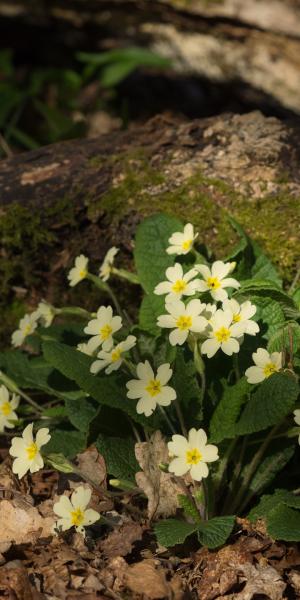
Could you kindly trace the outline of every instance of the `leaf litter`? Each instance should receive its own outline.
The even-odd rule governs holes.
[[[136,445],[136,456],[142,470],[137,474],[137,482],[146,497],[143,501],[129,492],[107,494],[105,461],[93,446],[76,457],[76,463],[94,483],[91,507],[101,512],[102,520],[90,527],[85,540],[80,534],[68,531],[58,536],[51,535],[55,516],[52,510],[53,504],[62,493],[69,496],[80,483],[78,476],[46,470],[27,476],[20,482],[12,475],[7,456],[0,467],[0,597],[21,600],[33,600],[114,599],[153,600],[157,599],[188,600],[256,600],[260,598],[274,600],[298,598],[300,591],[300,553],[296,544],[275,543],[266,533],[264,525],[261,521],[255,527],[244,519],[237,519],[237,526],[228,544],[218,550],[196,549],[193,545],[167,550],[158,546],[150,528],[150,519],[175,514],[177,506],[178,483],[168,474],[148,468],[154,454],[156,462],[164,462],[166,454],[166,444],[158,431],[149,441]]]

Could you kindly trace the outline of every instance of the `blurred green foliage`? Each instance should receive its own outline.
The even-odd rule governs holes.
[[[2,139],[0,154],[3,156],[9,152],[9,147],[18,150],[30,150],[46,144],[85,135],[86,129],[85,113],[87,109],[82,99],[85,89],[94,81],[98,85],[92,110],[111,110],[111,103],[117,94],[117,86],[133,72],[140,67],[163,69],[169,67],[169,61],[143,48],[131,47],[132,48],[116,49],[98,53],[78,52],[72,68],[31,67],[27,65],[15,66],[12,49],[0,50],[0,128]]]

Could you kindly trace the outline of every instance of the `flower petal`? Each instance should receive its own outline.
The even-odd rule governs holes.
[[[70,513],[73,509],[73,507],[69,498],[65,495],[61,495],[59,499],[53,506],[53,512],[60,517],[67,518],[69,518]]]
[[[147,396],[149,397],[143,396],[139,401],[136,406],[137,413],[140,414],[145,414],[145,416],[151,416],[156,407],[156,402],[154,398]]]
[[[169,363],[165,363],[165,364],[160,365],[157,370],[157,375],[156,377],[160,382],[163,386],[169,381],[172,376],[173,372],[171,368]]]
[[[210,358],[214,356],[219,349],[221,344],[215,339],[208,339],[202,344],[201,348],[201,352],[202,354],[206,354],[208,358]]]
[[[140,363],[138,364],[136,369],[137,373],[137,376],[142,380],[146,382],[150,380],[154,379],[154,373],[152,368],[148,360],[147,359],[144,363]]]
[[[84,486],[80,486],[76,488],[72,494],[71,498],[71,502],[74,508],[79,508],[83,510],[85,510],[86,506],[89,504],[91,497],[91,489],[89,488],[85,488]]]
[[[208,468],[205,462],[201,461],[197,464],[192,465],[190,472],[192,478],[196,481],[200,481],[208,476],[209,472]]]
[[[181,476],[188,472],[189,470],[189,465],[187,464],[185,459],[181,457],[180,457],[173,459],[170,463],[168,468],[169,472],[173,473],[177,476]]]
[[[169,338],[170,344],[173,346],[177,345],[181,345],[186,341],[189,332],[186,330],[184,330],[175,329],[170,333]]]
[[[247,379],[248,383],[254,384],[259,383],[265,379],[265,375],[262,367],[255,366],[251,366],[253,367],[249,367],[245,372],[245,375]]]
[[[161,406],[166,406],[170,405],[171,402],[176,399],[176,392],[173,387],[168,386],[164,386],[161,391],[161,392],[156,398],[156,402]]]
[[[179,434],[174,434],[172,437],[172,441],[171,441],[167,444],[169,453],[174,455],[176,456],[185,455],[186,451],[188,450],[189,446],[187,439],[183,436]]]
[[[240,347],[238,341],[234,338],[229,338],[226,342],[222,342],[221,344],[221,348],[223,352],[227,355],[231,356],[234,352],[235,353],[239,352]]]
[[[213,462],[219,459],[217,446],[211,444],[207,444],[201,451],[202,454],[202,458],[204,462]]]
[[[82,525],[85,526],[91,525],[100,519],[100,514],[96,511],[92,509],[87,509],[84,514],[84,519]]]

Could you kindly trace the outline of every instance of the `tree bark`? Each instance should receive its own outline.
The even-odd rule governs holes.
[[[138,222],[147,215],[160,211],[177,214],[184,222],[192,221],[199,232],[199,238],[223,259],[238,239],[228,223],[228,215],[235,217],[262,246],[287,280],[292,280],[299,256],[299,206],[300,174],[299,125],[286,125],[274,118],[263,117],[258,111],[246,115],[226,115],[203,120],[175,122],[162,117],[154,118],[145,125],[95,139],[64,142],[20,155],[0,163],[0,280],[3,311],[3,323],[11,329],[13,320],[29,305],[33,307],[43,297],[61,306],[69,298],[66,274],[76,256],[82,253],[90,257],[92,268],[97,271],[107,249],[113,245],[121,247],[124,264],[130,267],[132,255],[132,240]],[[82,301],[82,287],[71,292],[71,302]],[[83,297],[92,305],[94,301],[89,292]]]
[[[140,0],[121,0],[117,1],[97,0],[83,0],[42,2],[34,0],[0,0],[0,16],[42,26],[62,23],[69,24],[76,32],[91,28],[101,48],[111,47],[112,40],[121,46],[130,44],[147,46],[170,59],[175,70],[182,76],[193,75],[221,84],[228,83],[251,88],[249,92],[262,94],[266,103],[300,114],[300,0],[205,0],[166,0],[147,2]],[[72,39],[76,45],[82,39],[75,35]]]

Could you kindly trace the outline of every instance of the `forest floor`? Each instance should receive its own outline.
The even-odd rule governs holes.
[[[0,597],[14,600],[77,599],[93,600],[97,598],[118,600],[131,598],[138,600],[172,599],[177,600],[197,599],[202,600],[266,600],[295,599],[300,597],[300,552],[296,544],[286,544],[275,542],[267,535],[263,522],[258,522],[255,527],[244,519],[238,519],[228,544],[215,551],[200,548],[191,538],[183,545],[169,550],[158,545],[147,518],[146,504],[141,497],[128,492],[107,494],[105,461],[96,449],[92,447],[77,457],[77,463],[92,475],[97,489],[93,491],[91,506],[101,514],[102,520],[88,529],[86,538],[70,530],[57,536],[52,534],[54,516],[52,508],[58,494],[71,492],[79,483],[78,477],[45,469],[33,475],[27,475],[20,481],[11,473],[11,460],[5,448],[1,452],[3,461],[0,467]]]

